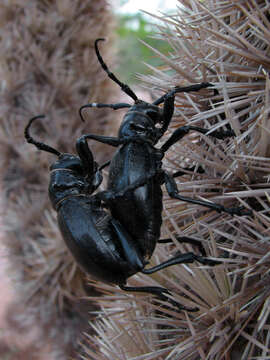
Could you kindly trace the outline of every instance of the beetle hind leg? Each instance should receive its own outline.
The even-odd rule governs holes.
[[[198,249],[203,256],[206,256],[206,253],[204,248],[201,242],[201,241],[198,240],[191,237],[185,236],[176,236],[176,240],[180,243],[187,243],[192,245],[198,247]],[[164,239],[159,239],[158,242],[164,244],[173,243],[172,239],[168,238]]]
[[[189,263],[193,263],[195,260],[204,265],[213,266],[221,263],[215,260],[209,259],[203,256],[199,256],[191,252],[183,254],[174,257],[158,265],[148,269],[142,269],[141,272],[145,274],[151,274],[158,271],[170,266],[178,264]],[[186,310],[184,311],[194,312],[200,310],[197,308],[192,308],[186,307],[175,301],[166,295],[171,293],[165,288],[156,286],[136,287],[132,287],[123,285],[119,285],[122,290],[128,291],[149,293],[154,295],[160,299],[169,303],[176,307],[180,310]]]
[[[214,266],[222,263],[219,261],[213,260],[203,256],[199,256],[191,252],[189,252],[179,255],[178,255],[158,265],[148,269],[142,269],[141,272],[145,274],[151,274],[160,270],[167,268],[167,267],[179,264],[185,264],[192,263],[196,261],[197,261],[203,265]]]
[[[134,287],[122,285],[119,285],[120,288],[125,291],[139,292],[148,293],[154,295],[161,300],[168,302],[179,309],[181,311],[196,312],[200,309],[197,308],[192,308],[184,306],[170,298],[165,294],[170,294],[170,292],[165,288],[160,287],[156,286],[135,287]]]

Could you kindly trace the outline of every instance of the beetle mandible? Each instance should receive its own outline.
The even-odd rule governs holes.
[[[112,217],[109,211],[105,209],[107,205],[107,198],[111,199],[111,192],[106,190],[93,194],[102,182],[101,170],[104,165],[99,168],[87,143],[86,138],[80,138],[76,144],[78,156],[61,152],[46,144],[35,140],[30,134],[30,128],[33,122],[44,117],[44,114],[31,118],[25,129],[25,137],[28,143],[35,145],[38,149],[55,155],[59,158],[50,166],[51,174],[49,188],[49,196],[53,207],[57,212],[58,224],[64,240],[72,255],[83,270],[98,280],[118,285],[123,289],[127,288],[125,284],[128,278],[138,272],[149,273],[159,271],[158,267],[146,270],[144,268],[147,263],[146,255],[149,251],[142,253],[138,243],[133,239],[120,222]],[[128,288],[132,290],[154,294],[162,300],[166,301],[179,308],[194,312],[197,308],[187,308],[165,295],[170,294],[167,289],[157,286],[144,286],[146,287]],[[162,264],[161,268],[180,263],[190,263],[196,260],[203,264],[212,266],[218,263],[214,260],[208,259],[204,256],[199,256],[192,253],[187,253],[171,259],[166,265]],[[154,171],[150,171],[147,176],[143,175],[141,179],[137,178],[135,182],[113,195],[113,199],[121,199],[145,184],[149,180],[156,175]],[[204,249],[198,240],[182,236],[179,241],[191,243],[199,247],[203,255],[205,255]]]
[[[118,148],[110,162],[106,200],[113,218],[119,220],[134,241],[142,258],[146,260],[150,258],[160,237],[160,232],[162,221],[162,194],[161,185],[164,184],[170,197],[206,207],[218,211],[240,216],[251,214],[242,207],[227,208],[222,205],[211,202],[185,197],[179,194],[174,178],[183,174],[182,169],[171,175],[162,169],[162,160],[167,150],[192,130],[206,135],[209,130],[195,126],[184,126],[177,128],[159,149],[155,146],[167,130],[171,121],[174,110],[175,93],[196,91],[213,86],[211,83],[204,83],[196,84],[185,87],[176,87],[151,103],[140,100],[129,86],[121,82],[108,68],[99,51],[98,42],[105,40],[101,38],[95,41],[95,51],[100,64],[109,77],[121,87],[122,91],[134,100],[134,104],[120,103],[112,104],[92,103],[82,106],[79,111],[82,120],[84,121],[82,111],[86,108],[110,108],[114,110],[128,108],[119,129],[117,137],[113,137],[91,134],[83,135],[78,142],[90,139]],[[164,268],[173,263],[184,263],[185,255],[175,257],[151,269],[145,269],[141,272],[149,274]],[[133,192],[127,192],[122,198],[116,198],[115,194],[120,192],[124,193],[124,189],[129,186],[135,185],[154,170],[155,175],[146,181],[144,185],[136,187]],[[235,135],[233,130],[221,130],[212,131],[209,136],[219,139],[224,139]],[[121,286],[124,290],[138,291],[134,287]],[[157,105],[164,104],[162,109]],[[189,255],[191,260],[193,255]]]

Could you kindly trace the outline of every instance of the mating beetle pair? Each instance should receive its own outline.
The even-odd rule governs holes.
[[[145,268],[158,242],[170,242],[170,239],[160,239],[160,232],[162,221],[162,194],[161,185],[165,184],[168,194],[173,198],[204,206],[219,212],[226,212],[232,215],[245,215],[241,208],[227,208],[218,204],[179,196],[174,177],[184,174],[181,170],[171,175],[162,169],[162,159],[168,149],[190,131],[195,131],[206,134],[209,130],[193,126],[184,126],[177,129],[159,149],[154,147],[168,129],[174,110],[174,97],[177,92],[190,92],[213,86],[208,83],[197,84],[182,88],[176,87],[151,104],[138,99],[130,87],[120,82],[109,70],[99,53],[98,44],[102,39],[97,39],[95,43],[96,54],[101,65],[111,79],[117,83],[125,93],[134,100],[134,105],[123,103],[110,104],[92,103],[80,107],[80,115],[83,121],[82,110],[89,107],[120,109],[125,108],[129,109],[125,115],[117,137],[111,137],[89,134],[81,136],[76,143],[77,156],[69,154],[63,154],[51,147],[33,139],[29,132],[31,124],[43,115],[32,118],[25,129],[25,137],[28,142],[34,144],[37,148],[57,155],[58,159],[51,167],[51,178],[49,188],[50,201],[58,214],[59,226],[66,244],[81,267],[88,273],[99,280],[119,285],[122,290],[151,293],[179,307],[190,311],[197,310],[184,307],[167,297],[169,290],[156,286],[134,287],[126,286],[127,279],[138,272],[150,274],[172,265],[197,261],[203,264],[212,266],[219,263],[206,257],[203,247],[197,240],[187,237],[177,238],[182,242],[188,242],[198,246],[203,255],[199,256],[191,252],[173,257],[161,264],[149,269]],[[117,148],[112,159],[99,168],[87,143],[88,138]],[[110,165],[107,190],[92,194],[102,182],[102,168]],[[208,135],[221,139],[235,135],[231,130],[217,130]],[[157,105],[164,104],[162,109]]]

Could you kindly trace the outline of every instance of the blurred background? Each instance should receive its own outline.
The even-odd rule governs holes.
[[[168,42],[162,40],[158,35],[156,25],[161,24],[158,18],[153,17],[154,14],[158,17],[166,14],[166,17],[176,9],[177,1],[173,0],[162,1],[158,0],[151,0],[147,1],[141,0],[120,0],[113,5],[117,21],[116,26],[116,32],[117,36],[116,40],[117,58],[118,60],[116,70],[121,76],[122,80],[132,84],[138,82],[135,74],[146,74],[151,73],[151,69],[146,64],[156,67],[160,66],[162,62],[150,49],[143,44],[140,40],[145,41],[154,48],[158,47],[159,51],[166,55],[170,49]],[[148,13],[152,14],[151,17]]]

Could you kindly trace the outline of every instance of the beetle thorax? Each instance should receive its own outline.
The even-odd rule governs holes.
[[[85,173],[80,159],[76,156],[68,154],[62,154],[56,162],[51,165],[51,174],[49,188],[49,193],[50,199],[54,208],[56,209],[61,201],[71,196],[76,196],[81,195],[88,194],[92,191],[91,181],[89,181],[89,177]]]

